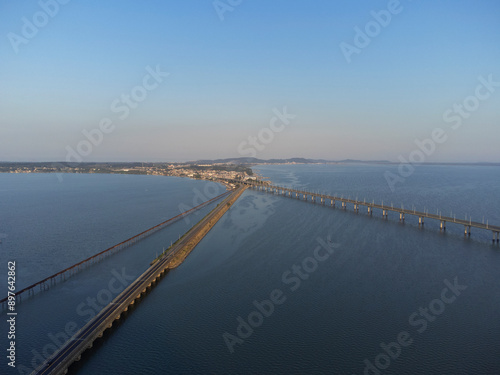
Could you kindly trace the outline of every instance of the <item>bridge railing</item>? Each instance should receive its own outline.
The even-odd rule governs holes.
[[[493,242],[499,242],[500,230],[500,226],[492,225],[473,221],[470,219],[458,219],[454,217],[443,216],[441,213],[433,214],[426,212],[417,211],[414,209],[407,209],[395,207],[393,205],[376,204],[373,200],[373,202],[360,201],[355,199],[340,197],[317,193],[296,189],[277,186],[269,184],[255,183],[247,181],[244,183],[256,188],[260,188],[266,191],[282,193],[288,192],[304,196],[306,199],[310,196],[315,199],[319,198],[323,200],[330,200],[333,202],[341,202],[354,204],[357,210],[361,205],[371,209],[375,208],[383,210],[386,217],[388,211],[396,212],[401,214],[400,219],[404,220],[404,215],[408,214],[419,217],[422,225],[423,225],[423,218],[428,218],[438,220],[443,224],[447,222],[459,224],[465,226],[465,234],[470,236],[470,228],[473,227],[488,230],[493,232]],[[441,228],[445,229],[446,225],[442,225]]]
[[[59,275],[62,280],[68,272],[71,275],[90,262],[100,260],[104,257],[124,248],[145,237],[150,235],[166,226],[203,207],[231,193],[231,191],[226,191],[226,192],[203,203],[150,228],[132,237],[79,262],[56,273],[21,290],[15,293],[15,297],[21,299],[24,293],[34,294],[38,286],[40,290],[44,290],[48,288],[47,282],[55,283]],[[0,300],[0,304],[4,306],[8,300],[8,296]]]

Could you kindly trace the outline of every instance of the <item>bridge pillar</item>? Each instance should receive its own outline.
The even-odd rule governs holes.
[[[359,205],[358,204],[354,204],[354,210],[357,214],[359,211]]]
[[[405,215],[402,211],[400,214],[400,221],[403,221],[404,223],[405,219]]]
[[[320,202],[323,206],[324,202],[324,198],[322,196],[320,199]]]
[[[312,203],[316,203],[315,198],[317,198],[313,195],[311,195],[311,199]]]
[[[388,217],[388,213],[387,210],[383,209],[383,217],[387,218]]]
[[[440,226],[440,230],[441,230],[445,231],[446,229],[446,221],[442,220],[441,219]]]
[[[373,209],[369,206],[367,206],[367,210],[369,215],[371,216],[373,211]]]
[[[422,225],[423,227],[424,223],[424,218],[423,216],[419,216],[419,226]]]
[[[346,209],[346,205],[345,202],[342,202],[342,209],[346,210],[344,209]]]
[[[471,232],[471,226],[469,225],[465,225],[464,228],[464,236],[469,236],[470,238]]]

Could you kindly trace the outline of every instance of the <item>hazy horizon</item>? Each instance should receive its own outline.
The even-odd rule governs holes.
[[[244,158],[245,157],[236,157],[211,159],[206,158],[194,159],[170,160],[152,160],[148,161],[144,160],[106,160],[84,161],[82,163],[97,164],[104,163],[154,163],[158,164],[179,163],[187,163],[203,161],[212,161]],[[333,160],[317,158],[310,158],[307,157],[299,159],[314,160],[312,161],[318,160],[320,164],[323,163],[351,163],[392,164],[400,164],[402,163],[396,160],[348,159],[341,159]],[[431,165],[435,164],[444,165],[491,165],[495,166],[500,165],[500,161],[476,161],[472,162],[464,161],[437,161],[433,162],[429,161],[416,164],[414,165]],[[0,160],[0,163],[48,163],[60,164],[69,163],[64,160],[26,160],[12,161]],[[268,162],[274,160],[285,160],[298,159],[298,157],[293,157],[287,158],[278,157],[274,158],[265,158],[267,159],[255,158],[264,162]],[[68,162],[70,163],[74,163],[78,164],[78,162]],[[272,165],[276,163],[268,163]]]
[[[434,163],[499,162],[500,84],[500,3],[492,0],[428,3],[405,1],[312,2],[214,1],[126,3],[112,4],[91,1],[83,3],[49,0],[37,2],[5,2],[0,18],[0,80],[2,87],[0,94],[0,161],[105,161],[172,162],[254,156],[261,159],[302,157],[312,159],[341,160],[345,159],[429,162]]]

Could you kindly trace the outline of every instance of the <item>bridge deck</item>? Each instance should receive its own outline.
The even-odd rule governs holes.
[[[57,277],[60,277],[60,280],[65,280],[66,277],[72,275],[88,264],[102,260],[105,256],[110,255],[117,251],[122,249],[145,237],[150,235],[161,229],[217,200],[230,193],[230,190],[222,194],[202,203],[199,205],[171,218],[132,237],[94,255],[60,271],[19,291],[15,295],[16,299],[21,300],[22,296],[27,293],[30,295],[36,293],[36,287],[39,287],[41,291],[48,289],[49,285],[57,283]],[[2,308],[7,306],[8,296],[0,300],[0,304]]]
[[[208,225],[214,225],[217,220],[214,220],[220,212],[229,209],[226,204],[238,198],[247,187],[243,185],[239,188],[235,190],[204,218],[194,226],[188,232],[171,250],[167,255],[160,259],[151,266],[96,316],[81,329],[67,342],[48,360],[31,374],[64,374],[72,363],[80,359],[83,352],[92,346],[94,341],[99,337],[102,336],[104,331],[112,326],[114,320],[119,319],[122,313],[126,312],[131,305],[157,281],[159,280],[164,273],[168,271],[171,262],[175,257],[184,247],[188,243],[194,239],[198,238],[201,230]]]
[[[445,223],[447,222],[459,224],[469,228],[469,233],[471,227],[492,231],[496,236],[498,243],[498,233],[500,233],[500,226],[492,225],[478,222],[464,219],[460,219],[439,214],[432,214],[427,212],[423,212],[412,209],[397,208],[392,205],[377,204],[373,202],[359,201],[359,200],[322,194],[310,192],[302,190],[269,185],[262,185],[250,183],[253,188],[261,189],[268,192],[281,193],[284,195],[287,193],[294,194],[301,196],[306,199],[310,196],[313,199],[323,199],[324,201],[329,200],[332,202],[340,202],[352,204],[358,207],[360,206],[364,206],[371,209],[376,208],[388,212],[390,211],[406,215],[412,215],[421,218],[428,218],[438,220]]]

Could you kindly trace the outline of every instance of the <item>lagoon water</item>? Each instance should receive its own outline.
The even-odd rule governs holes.
[[[183,263],[169,273],[129,314],[70,370],[78,374],[378,374],[500,374],[498,347],[500,340],[500,246],[491,243],[491,234],[473,230],[471,238],[464,239],[463,228],[449,224],[446,233],[440,233],[438,223],[428,219],[422,229],[409,217],[403,225],[395,215],[384,221],[376,211],[372,217],[363,212],[356,213],[254,191],[248,189]],[[192,206],[195,188],[202,192],[208,182],[162,177],[137,176],[69,175],[62,187],[48,175],[0,175],[1,207],[2,256],[18,261],[19,282],[28,284],[177,214],[179,201]],[[350,165],[287,165],[259,166],[254,169],[277,184],[384,203],[451,214],[498,225],[500,221],[500,173],[497,167],[422,166],[391,192],[383,173],[396,167],[354,164]],[[180,221],[19,305],[18,363],[29,367],[50,350],[49,344],[64,336],[64,327],[69,321],[81,326],[88,317],[78,312],[88,311],[87,298],[95,298],[117,273],[136,277],[159,251],[211,208],[207,207],[188,223]],[[391,345],[390,355],[382,348]],[[400,339],[406,346],[392,344]]]

